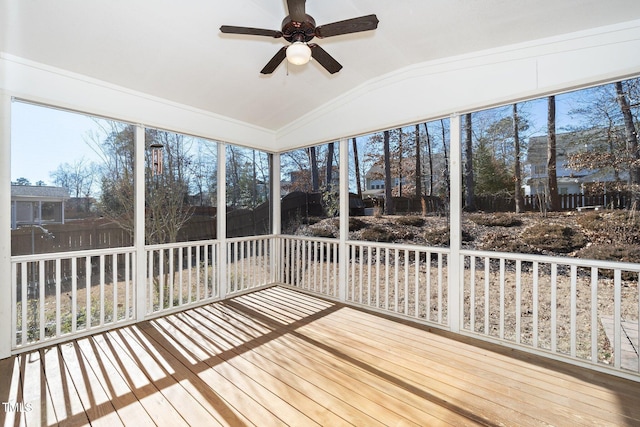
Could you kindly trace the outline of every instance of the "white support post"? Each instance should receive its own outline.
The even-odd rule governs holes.
[[[136,266],[135,275],[135,303],[136,317],[137,321],[142,321],[145,319],[147,310],[147,264],[145,246],[145,150],[146,143],[145,138],[145,129],[143,125],[137,124],[135,131],[135,168],[134,172],[135,176],[134,183],[135,202],[134,215],[134,230],[135,262]]]
[[[11,214],[11,174],[11,98],[5,91],[0,91],[0,217],[2,221],[0,225],[0,326],[0,359],[11,356],[11,345],[12,339],[11,334],[16,332],[8,325],[12,325],[12,293],[16,290],[11,288],[12,279],[11,274]]]
[[[283,281],[280,275],[280,263],[281,251],[280,247],[281,223],[281,190],[280,186],[281,164],[281,158],[280,154],[272,154],[272,180],[271,184],[272,192],[272,234],[274,237],[271,241],[270,266],[271,264],[271,283],[279,283]]]
[[[339,242],[339,287],[338,291],[339,300],[343,302],[346,301],[346,295],[348,279],[348,249],[347,244],[349,228],[349,161],[348,139],[344,138],[340,140],[339,153],[339,170],[340,180],[339,203],[339,221],[340,225]]]
[[[459,114],[455,114],[450,117],[450,158],[449,162],[450,184],[450,257],[448,261],[448,278],[449,282],[448,303],[448,318],[450,330],[454,332],[459,332],[461,323],[463,302],[462,298],[464,294],[461,289],[463,284],[463,266],[460,255],[461,243],[461,234],[462,192],[461,120]]]
[[[217,224],[217,239],[219,243],[218,260],[218,269],[219,297],[222,299],[226,298],[228,288],[227,269],[226,214],[226,144],[218,142],[218,155],[217,161],[218,165],[217,180],[217,208],[216,212]]]

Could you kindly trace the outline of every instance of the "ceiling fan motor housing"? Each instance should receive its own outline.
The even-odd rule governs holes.
[[[315,37],[316,22],[309,14],[305,14],[306,18],[304,22],[293,21],[290,16],[285,17],[282,23],[282,33],[284,39],[291,43],[296,42],[302,42],[307,43]]]

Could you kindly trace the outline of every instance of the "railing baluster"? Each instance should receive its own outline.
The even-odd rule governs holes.
[[[85,262],[85,279],[86,301],[86,329],[90,329],[92,322],[92,316],[91,293],[92,289],[91,284],[91,272],[92,274],[91,257],[86,255]]]
[[[475,298],[475,262],[476,256],[469,256],[470,268],[470,279],[469,283],[470,289],[470,330],[475,333],[475,305],[476,307]]]
[[[551,290],[551,351],[556,353],[557,349],[557,284],[557,263],[551,263],[551,284],[550,282]]]
[[[420,259],[420,255],[422,252],[416,249],[414,252],[414,264],[415,262],[414,271],[414,315],[417,319],[419,316],[419,306],[420,294],[419,290],[420,288],[419,283]]]
[[[443,288],[444,284],[443,275],[443,255],[440,251],[438,254],[438,292],[437,296],[438,300],[438,323],[442,325],[443,317]]]
[[[112,323],[115,323],[118,318],[118,279],[117,275],[118,271],[118,267],[117,254],[113,253],[112,256],[112,271],[113,269],[112,275],[113,297]]]
[[[484,257],[484,276],[485,280],[484,299],[484,333],[489,336],[490,333],[489,317],[490,313],[490,261],[489,257]]]
[[[426,254],[427,263],[426,261],[426,320],[430,321],[432,319],[431,312],[431,302],[432,298],[431,283],[431,256],[432,254],[429,250]]]
[[[159,269],[158,279],[159,297],[159,310],[164,310],[164,288],[165,284],[164,279],[164,253],[165,253],[164,249],[159,249],[159,259],[158,263]]]
[[[614,367],[619,369],[621,366],[621,344],[622,340],[621,309],[621,270],[616,268],[614,271]]]
[[[538,349],[539,343],[539,263],[536,261],[534,261],[533,266],[533,270],[532,274],[533,278],[532,290],[533,306],[532,314],[533,318],[533,347]]]
[[[398,248],[394,248],[395,258],[394,256],[395,261],[394,270],[394,282],[393,280],[394,288],[394,311],[398,313],[399,290],[399,256],[400,252]]]
[[[516,320],[515,329],[515,340],[518,345],[521,341],[521,314],[522,296],[521,289],[522,285],[521,280],[521,274],[522,264],[521,260],[516,260],[516,279],[515,316],[515,322]]]
[[[571,282],[570,287],[571,291],[570,296],[570,354],[572,357],[576,357],[577,345],[576,343],[577,337],[576,338],[577,331],[577,267],[578,266],[572,265],[570,270],[571,278]]]
[[[505,326],[505,259],[500,257],[499,266],[499,338],[504,340]]]
[[[591,267],[590,285],[591,289],[591,361],[594,363],[598,363],[598,334],[599,330],[598,311],[598,267]]]
[[[409,284],[409,253],[408,249],[405,249],[404,254],[405,261],[404,264],[404,273],[405,271],[404,278],[405,282],[404,291],[404,314],[408,315],[409,313]]]
[[[55,335],[57,337],[61,335],[61,261],[59,258],[55,260],[55,322],[55,326],[56,330]]]

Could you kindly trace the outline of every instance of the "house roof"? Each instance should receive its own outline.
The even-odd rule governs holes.
[[[0,51],[6,60],[78,79],[89,79],[98,86],[115,85],[122,90],[129,90],[270,131],[280,131],[302,120],[311,112],[319,112],[345,104],[344,94],[366,85],[385,85],[389,77],[424,63],[439,65],[441,60],[475,52],[489,52],[494,49],[640,19],[640,3],[636,0],[485,0],[481,1],[423,0],[377,0],[307,1],[307,11],[319,25],[374,13],[380,21],[378,30],[316,40],[345,67],[332,76],[314,62],[304,66],[280,65],[272,75],[264,76],[258,72],[284,44],[283,40],[263,37],[221,34],[220,25],[246,26],[278,30],[286,12],[284,0],[192,0],[187,2],[139,0],[74,0],[58,1],[36,0],[2,0],[0,13]],[[20,73],[15,79],[29,79],[28,73]],[[353,121],[365,119],[354,116]]]
[[[62,201],[70,198],[68,191],[64,187],[44,186],[11,185],[11,200],[28,200],[55,201]]]

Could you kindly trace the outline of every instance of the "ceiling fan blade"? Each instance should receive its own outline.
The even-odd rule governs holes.
[[[274,30],[246,27],[230,26],[224,25],[219,28],[222,33],[235,34],[251,35],[264,36],[276,38],[279,38],[283,36],[282,32]]]
[[[262,74],[271,74],[279,65],[286,57],[286,52],[287,46],[284,46],[279,50],[265,66],[261,71]]]
[[[379,21],[375,14],[360,17],[318,26],[315,30],[315,37],[324,38],[339,35],[359,32],[373,30],[377,28]]]
[[[289,15],[293,21],[300,22],[304,22],[306,19],[305,0],[287,0],[287,3]]]
[[[313,58],[325,68],[330,74],[334,74],[342,69],[342,65],[339,63],[330,55],[322,48],[316,44],[310,44],[308,45],[311,49],[311,53]]]

